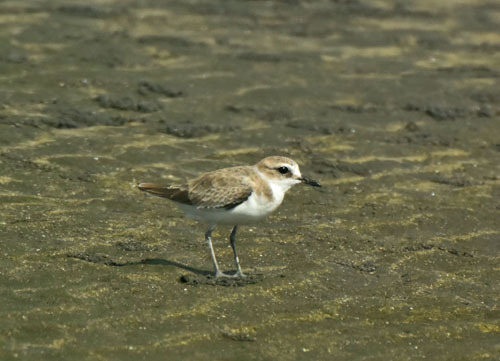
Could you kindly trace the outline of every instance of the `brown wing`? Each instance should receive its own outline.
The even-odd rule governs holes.
[[[227,168],[223,170],[207,173],[189,182],[188,181],[189,193],[189,197],[192,203],[200,208],[218,208],[231,209],[242,203],[248,199],[252,193],[252,188],[248,183],[242,182],[242,176],[245,170],[243,167],[235,167],[233,168]]]
[[[250,185],[246,183],[242,183],[242,177],[245,173],[246,169],[242,167],[234,167],[207,173],[199,177],[189,181],[187,185],[177,186],[165,186],[148,183],[142,183],[137,186],[140,190],[157,196],[167,198],[176,202],[197,206],[199,208],[218,208],[231,209],[242,203],[249,198],[252,193],[252,189]]]

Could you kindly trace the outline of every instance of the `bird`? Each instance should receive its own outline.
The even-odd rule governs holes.
[[[204,235],[210,251],[214,270],[215,278],[225,277],[242,278],[246,277],[241,268],[236,246],[236,236],[239,226],[250,224],[260,221],[278,208],[283,201],[285,193],[293,186],[297,184],[304,184],[315,187],[322,187],[319,182],[302,176],[298,164],[292,159],[282,156],[269,156],[252,165],[223,168],[205,173],[180,185],[164,185],[149,183],[139,183],[136,188],[152,195],[166,198],[176,203],[188,218],[208,225],[208,229]],[[232,248],[237,271],[232,275],[225,274],[220,270],[212,243],[212,233],[216,225],[229,225],[233,226],[229,239]]]

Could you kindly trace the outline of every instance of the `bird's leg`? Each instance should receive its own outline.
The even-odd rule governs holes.
[[[208,244],[211,254],[215,275],[216,278],[223,277],[227,277],[229,276],[225,274],[220,271],[215,254],[212,243],[212,238],[211,236],[213,231],[215,227],[215,224],[211,224],[209,230],[205,233],[205,238]]]
[[[237,254],[236,245],[236,235],[238,226],[234,226],[230,236],[230,240],[231,246],[233,250],[235,262],[237,267],[237,272],[232,276],[235,277],[240,277],[242,278],[247,277],[243,273],[239,262],[239,258]]]

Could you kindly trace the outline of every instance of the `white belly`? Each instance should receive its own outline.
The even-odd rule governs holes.
[[[283,192],[274,192],[274,188],[273,190],[274,196],[272,202],[263,197],[257,197],[255,193],[254,193],[244,202],[230,210],[222,209],[205,209],[183,204],[178,204],[180,207],[189,218],[202,222],[212,224],[222,224],[237,225],[253,223],[258,221],[272,213],[282,202],[284,194]]]

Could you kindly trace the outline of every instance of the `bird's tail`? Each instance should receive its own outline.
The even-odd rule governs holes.
[[[162,197],[181,203],[190,204],[191,202],[188,196],[187,186],[167,186],[150,183],[141,183],[136,186],[140,190],[156,196]]]

